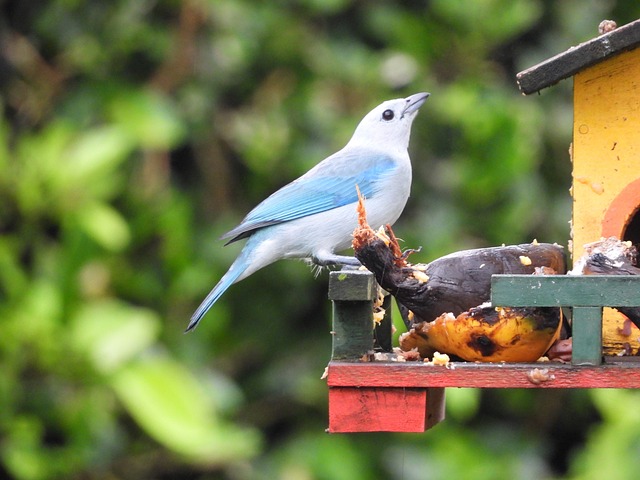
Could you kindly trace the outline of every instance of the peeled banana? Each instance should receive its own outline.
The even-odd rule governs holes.
[[[402,350],[407,351],[417,348],[422,357],[431,358],[434,352],[446,353],[467,361],[494,362],[533,362],[539,359],[559,336],[562,320],[562,314],[560,308],[512,308],[487,306],[483,305],[461,313],[456,317],[450,313],[441,314],[435,321],[417,323],[411,330],[400,337],[400,346]]]

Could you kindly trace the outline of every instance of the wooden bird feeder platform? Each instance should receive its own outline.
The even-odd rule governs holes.
[[[445,387],[500,388],[640,388],[640,332],[634,326],[631,335],[620,333],[625,318],[612,307],[640,307],[640,276],[582,275],[493,275],[490,300],[495,307],[562,307],[571,312],[573,346],[571,363],[539,362],[530,364],[454,362],[445,367],[419,362],[394,361],[393,354],[385,361],[373,359],[370,354],[374,346],[381,351],[391,351],[391,321],[388,315],[373,331],[373,302],[378,290],[372,273],[342,270],[330,274],[329,297],[333,303],[333,350],[327,373],[329,392],[329,433],[374,431],[423,432],[444,419]],[[570,49],[517,75],[518,84],[524,95],[537,92],[569,77],[574,78],[574,129],[572,146],[573,180],[572,246],[574,259],[581,257],[583,245],[611,236],[640,245],[640,65],[640,19]],[[619,356],[623,346],[634,355]]]

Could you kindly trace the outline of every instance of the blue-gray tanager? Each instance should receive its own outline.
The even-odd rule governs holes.
[[[356,258],[334,254],[349,247],[357,221],[356,204],[358,200],[357,187],[365,198],[369,224],[376,226],[394,223],[400,215],[409,197],[412,175],[408,147],[412,122],[418,110],[428,98],[429,93],[419,93],[406,98],[386,101],[368,113],[358,125],[351,139],[344,148],[322,161],[304,175],[275,192],[251,211],[240,224],[222,237],[230,239],[227,244],[247,237],[247,242],[236,260],[194,313],[186,330],[194,329],[206,313],[230,285],[243,279],[260,269],[282,258],[311,258],[314,263],[322,266],[339,264],[360,265]]]

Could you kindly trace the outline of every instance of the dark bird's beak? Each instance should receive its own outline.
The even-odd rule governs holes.
[[[410,96],[406,98],[406,105],[402,113],[402,116],[415,112],[421,107],[430,95],[431,94],[426,92],[422,92]]]

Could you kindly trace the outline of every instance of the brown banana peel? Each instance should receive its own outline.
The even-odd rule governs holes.
[[[431,322],[422,322],[415,325],[411,330],[400,337],[400,349],[407,351],[417,348],[422,357],[430,359],[435,351],[455,356],[467,361],[492,362],[535,362],[547,351],[559,335],[562,322],[562,314],[560,308],[516,308],[480,306],[464,312],[456,317],[450,313],[445,313]]]

